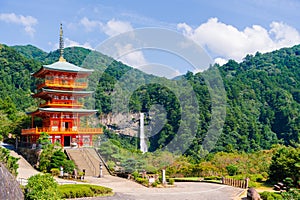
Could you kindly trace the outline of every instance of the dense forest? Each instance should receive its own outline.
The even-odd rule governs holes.
[[[221,136],[214,147],[213,152],[225,151],[229,153],[236,150],[244,152],[253,152],[265,149],[271,149],[272,145],[279,144],[298,146],[300,137],[300,46],[295,46],[291,48],[285,48],[265,54],[247,55],[241,63],[231,60],[226,64],[222,66],[217,65],[211,66],[209,70],[194,74],[190,72],[174,80],[170,80],[149,75],[118,62],[100,53],[79,47],[65,48],[65,60],[76,65],[96,69],[89,81],[90,89],[95,91],[94,98],[86,99],[84,103],[88,107],[94,106],[98,111],[99,116],[114,112],[113,104],[118,104],[121,112],[127,109],[125,105],[118,103],[120,97],[129,95],[129,112],[159,113],[159,108],[152,105],[162,105],[165,111],[165,122],[158,134],[149,136],[149,150],[153,151],[166,146],[173,140],[177,140],[189,149],[185,152],[196,160],[201,159],[202,143],[211,120],[211,108],[212,104],[210,94],[203,78],[212,70],[218,70],[221,74],[226,92],[226,117]],[[0,135],[5,137],[10,133],[20,134],[20,129],[28,126],[28,118],[24,112],[35,109],[38,104],[37,100],[31,98],[30,94],[35,91],[35,80],[29,76],[44,64],[48,64],[58,60],[59,52],[55,51],[47,53],[31,45],[9,47],[5,45],[0,45],[0,116],[1,120],[0,129]],[[191,85],[197,100],[197,116],[193,112],[193,107],[189,106],[181,107],[180,98],[189,97],[189,90],[180,89],[185,82],[181,80],[185,80]],[[184,129],[182,137],[193,134],[197,136],[191,141],[186,142],[180,138],[175,139],[180,127]],[[130,85],[137,90],[131,91],[125,85]],[[184,110],[186,120],[182,120],[182,110]],[[147,118],[145,122],[151,124],[151,119]],[[117,83],[121,90],[117,92],[116,85]],[[129,142],[137,142],[133,137]],[[113,125],[118,129],[118,125]]]

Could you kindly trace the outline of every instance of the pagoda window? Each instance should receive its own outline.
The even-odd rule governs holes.
[[[60,121],[55,120],[53,122],[52,120],[52,125],[57,126],[58,126],[59,122]]]

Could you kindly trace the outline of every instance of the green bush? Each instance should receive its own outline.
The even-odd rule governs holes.
[[[204,177],[204,180],[220,180],[221,178],[217,176],[207,176],[209,177]]]
[[[283,200],[282,196],[280,194],[273,192],[269,192],[265,191],[261,193],[260,192],[260,196],[262,200]]]
[[[10,156],[10,151],[8,149],[4,148],[1,148],[0,146],[0,162],[4,163],[4,164],[9,171],[15,176],[17,176],[18,173],[17,170],[19,166],[20,165],[16,162],[18,162],[19,158],[16,158],[12,156]]]
[[[238,172],[238,166],[237,166],[233,164],[229,164],[231,165],[226,166],[226,168],[228,175],[232,176],[237,174]]]
[[[106,196],[112,193],[112,189],[106,187],[93,185],[83,184],[68,184],[64,185],[60,185],[58,188],[63,198],[76,198],[87,197]]]
[[[299,189],[293,188],[292,188],[287,192],[283,192],[282,195],[284,200],[299,200],[300,198],[300,193]]]
[[[148,185],[148,180],[143,178],[139,178],[139,177],[135,179],[136,181],[137,182],[144,185]]]
[[[172,185],[174,185],[175,180],[172,178],[169,179],[169,184]]]
[[[51,171],[52,176],[59,176],[60,172],[61,171],[57,168],[53,168],[49,171]]]
[[[114,161],[108,160],[110,161],[106,161],[108,162],[106,163],[110,171],[114,171],[115,169],[116,163]]]
[[[136,180],[139,176],[139,175],[138,171],[134,171],[131,175],[135,178],[133,179]]]
[[[158,183],[156,181],[152,183],[151,186],[153,187],[157,187],[158,185]]]
[[[50,174],[38,174],[33,176],[28,179],[28,183],[25,188],[25,199],[28,200],[38,200],[42,199],[53,200],[57,200],[61,199],[61,194],[58,189],[58,184]]]

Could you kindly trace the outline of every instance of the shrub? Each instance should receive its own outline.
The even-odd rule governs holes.
[[[264,191],[265,192],[260,193],[260,196],[262,200],[281,200],[283,199],[281,195],[277,193]]]
[[[157,187],[158,183],[156,181],[152,183],[151,186],[153,187]]]
[[[88,197],[105,196],[111,194],[112,194],[112,189],[106,187],[93,185],[81,184],[67,184],[65,185],[60,185],[59,188],[58,188],[62,195],[62,198],[75,198]]]
[[[293,200],[300,199],[300,192],[299,190],[295,188],[291,188],[288,192],[284,192],[282,193],[283,199],[289,200]]]
[[[50,170],[52,174],[52,176],[59,176],[60,174],[60,170],[57,168],[53,168]]]
[[[133,179],[136,180],[139,176],[139,175],[138,171],[134,171],[131,175],[135,178]]]
[[[172,178],[169,179],[169,184],[172,185],[174,185],[175,180]]]
[[[220,180],[221,178],[217,176],[208,176],[210,177],[205,177],[204,180]]]
[[[135,179],[136,181],[137,182],[144,185],[148,185],[148,180],[143,178],[139,178],[139,177]]]
[[[1,148],[0,146],[0,162],[4,163],[4,164],[9,171],[15,176],[17,176],[18,173],[17,170],[19,166],[17,162],[19,159],[20,158],[16,158],[12,156],[10,156],[10,151],[8,149],[4,148]]]
[[[61,199],[61,194],[58,189],[58,184],[50,174],[46,174],[40,175],[42,174],[38,174],[33,176],[28,179],[28,183],[25,188],[25,199],[28,200],[36,200],[43,199],[52,200],[56,200]]]
[[[114,171],[115,169],[116,164],[115,163],[114,161],[108,160],[110,161],[106,161],[108,162],[106,163],[110,171]]]
[[[226,168],[228,175],[232,176],[236,175],[238,171],[238,167],[235,165],[231,164],[227,166],[226,167]]]

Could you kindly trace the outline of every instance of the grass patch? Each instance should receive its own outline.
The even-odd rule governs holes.
[[[202,178],[196,177],[182,177],[180,178],[173,178],[175,182],[199,182],[203,179]]]
[[[111,188],[103,187],[103,186],[84,184],[64,184],[66,185],[61,185],[57,187],[62,195],[62,198],[73,198],[90,197],[107,196],[111,196],[113,193]]]

